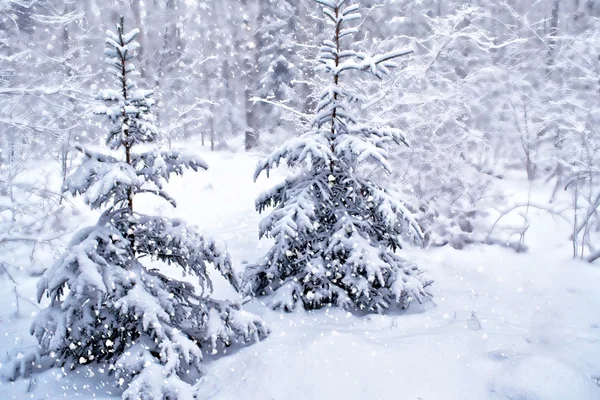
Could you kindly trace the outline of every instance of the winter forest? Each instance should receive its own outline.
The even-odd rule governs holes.
[[[209,399],[596,400],[600,398],[600,0],[0,0],[0,399],[200,400]]]

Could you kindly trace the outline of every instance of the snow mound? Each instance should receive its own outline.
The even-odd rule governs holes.
[[[514,365],[508,366],[502,375],[498,376],[492,386],[492,391],[497,399],[516,400],[563,400],[567,399],[588,400],[595,400],[600,399],[600,389],[590,377],[586,376],[564,363],[550,357],[538,355],[525,358]]]

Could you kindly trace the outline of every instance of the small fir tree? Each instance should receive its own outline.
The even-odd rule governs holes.
[[[202,235],[194,228],[179,220],[140,214],[134,206],[136,194],[153,193],[174,204],[173,200],[162,188],[173,174],[180,175],[187,169],[206,169],[207,165],[201,160],[178,151],[153,150],[134,153],[134,146],[153,143],[158,134],[151,111],[152,91],[136,89],[133,80],[136,74],[131,61],[138,45],[134,40],[139,30],[124,33],[122,18],[116,33],[107,32],[106,59],[120,89],[101,91],[99,97],[106,104],[95,111],[110,118],[113,126],[107,141],[110,149],[124,151],[124,161],[114,156],[83,150],[86,158],[67,181],[65,189],[74,195],[80,195],[91,208],[104,210],[97,225],[84,229],[75,235],[68,250],[44,276],[38,286],[38,297],[49,296],[50,304],[34,321],[31,330],[39,342],[37,354],[14,359],[13,378],[52,366],[74,367],[94,363],[105,364],[124,388],[123,399],[194,399],[193,381],[202,372],[201,363],[205,352],[215,352],[223,346],[257,340],[268,333],[261,319],[240,309],[237,304],[211,299],[211,281],[207,274],[207,264],[212,264],[237,288],[228,252],[223,244]],[[200,283],[200,292],[190,283],[178,280],[166,274],[168,266],[178,267],[182,275],[194,275]]]
[[[424,288],[430,283],[422,279],[419,269],[396,254],[406,241],[418,242],[422,241],[422,231],[396,195],[360,174],[360,166],[369,161],[390,172],[386,149],[387,144],[407,144],[400,130],[379,126],[372,121],[361,121],[352,107],[361,97],[342,81],[341,77],[352,71],[365,72],[380,78],[396,65],[392,60],[410,53],[409,49],[391,52],[373,57],[350,49],[346,45],[357,29],[348,25],[359,17],[357,5],[346,5],[346,0],[315,0],[322,6],[326,18],[333,29],[333,38],[322,43],[317,70],[329,76],[329,83],[320,94],[312,129],[301,137],[290,140],[259,163],[254,178],[285,161],[289,167],[301,167],[298,172],[257,199],[256,208],[260,212],[274,205],[274,210],[260,223],[260,235],[275,238],[275,244],[260,262],[246,269],[245,290],[254,295],[272,295],[272,307],[291,311],[299,305],[307,309],[317,309],[328,305],[380,313],[394,305],[404,308],[413,300],[421,301],[428,296]]]

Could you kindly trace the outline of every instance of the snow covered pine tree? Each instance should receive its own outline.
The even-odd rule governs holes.
[[[286,160],[289,167],[301,166],[300,171],[258,198],[255,204],[259,213],[271,206],[276,207],[260,224],[260,235],[275,238],[275,244],[260,262],[247,268],[244,285],[248,294],[272,296],[271,307],[292,311],[300,304],[306,309],[316,309],[329,306],[380,313],[394,305],[404,308],[413,300],[421,301],[429,295],[423,289],[431,283],[423,279],[418,268],[394,253],[407,241],[421,242],[423,232],[396,195],[360,175],[360,164],[371,162],[389,171],[386,148],[387,143],[406,144],[400,130],[378,126],[372,122],[360,123],[350,109],[351,105],[359,101],[360,96],[342,83],[340,77],[348,71],[364,71],[380,78],[396,65],[392,60],[410,53],[410,49],[391,52],[373,57],[341,47],[357,30],[347,25],[360,17],[357,5],[344,6],[346,0],[316,0],[323,8],[323,12],[335,31],[332,39],[322,43],[317,70],[329,75],[330,84],[321,91],[312,130],[287,142],[258,164],[254,179]]]
[[[107,32],[106,60],[118,83],[119,90],[101,90],[99,98],[107,103],[95,112],[108,116],[114,127],[106,143],[114,150],[125,150],[125,162],[111,156],[84,150],[85,160],[67,181],[65,190],[81,196],[92,209],[105,208],[98,224],[78,232],[63,257],[47,271],[38,286],[38,296],[48,295],[52,302],[33,322],[32,331],[39,343],[37,354],[14,361],[13,379],[52,366],[65,366],[69,368],[92,363],[104,364],[124,388],[123,399],[194,399],[193,379],[200,375],[203,352],[216,352],[223,346],[257,340],[268,333],[262,319],[240,309],[237,304],[209,299],[212,287],[207,272],[207,263],[212,263],[232,284],[237,285],[226,248],[179,220],[139,214],[133,207],[135,196],[142,193],[155,194],[175,204],[162,187],[172,174],[182,174],[186,167],[195,170],[208,168],[203,161],[176,151],[153,150],[140,153],[132,152],[135,145],[153,143],[158,133],[150,110],[152,91],[136,89],[132,79],[135,73],[131,60],[138,45],[134,40],[138,30],[124,34],[122,18],[116,33]],[[203,291],[197,295],[194,285],[165,275],[167,265],[179,266],[181,274],[196,275]],[[141,260],[162,262],[151,267]]]

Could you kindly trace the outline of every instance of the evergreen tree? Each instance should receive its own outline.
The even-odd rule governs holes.
[[[396,65],[392,60],[412,52],[406,49],[372,57],[350,49],[346,44],[357,29],[348,25],[359,17],[357,5],[345,5],[346,0],[315,0],[323,6],[323,11],[334,32],[333,38],[322,43],[317,69],[328,76],[329,84],[322,90],[311,130],[298,138],[290,140],[259,163],[254,178],[285,161],[289,167],[301,167],[298,172],[257,199],[256,208],[260,212],[273,205],[275,209],[260,224],[260,235],[275,238],[275,244],[260,262],[248,267],[245,283],[246,291],[257,295],[273,295],[271,306],[289,311],[300,305],[307,309],[317,309],[328,305],[374,312],[382,312],[395,304],[405,308],[413,300],[421,301],[428,296],[424,289],[430,282],[421,279],[419,268],[395,254],[407,241],[420,242],[423,236],[420,228],[397,196],[360,174],[360,166],[371,162],[389,172],[386,147],[390,143],[400,144],[407,143],[400,130],[380,126],[374,121],[362,121],[353,106],[362,98],[340,79],[351,72],[365,72],[380,78]]]
[[[292,35],[296,30],[296,20],[295,16],[299,7],[298,2],[284,1],[274,2],[267,0],[261,0],[257,31],[258,53],[258,78],[255,92],[259,97],[281,101],[300,101],[294,82],[300,76],[299,65],[299,56]],[[269,104],[256,105],[262,108],[260,123],[261,127],[268,123],[269,116],[275,113],[277,117],[273,122],[279,124],[281,121],[279,109]]]
[[[124,160],[111,155],[84,150],[85,160],[66,181],[65,189],[74,195],[80,195],[92,209],[104,209],[98,224],[84,229],[75,235],[68,250],[44,276],[38,285],[38,297],[49,296],[51,303],[34,321],[31,330],[39,342],[37,354],[15,360],[14,377],[52,366],[74,367],[92,363],[105,364],[124,388],[123,399],[194,399],[193,381],[202,371],[201,362],[206,351],[215,353],[220,347],[257,340],[268,333],[261,319],[242,310],[237,304],[210,299],[211,281],[207,274],[207,264],[211,264],[237,287],[227,249],[217,241],[203,236],[194,228],[179,220],[140,214],[134,206],[136,194],[153,193],[174,204],[173,200],[162,188],[173,174],[180,175],[187,169],[197,170],[208,168],[203,161],[178,151],[154,150],[134,152],[136,146],[153,144],[158,134],[151,111],[152,91],[136,89],[133,79],[136,73],[131,61],[138,46],[134,39],[139,30],[124,33],[122,18],[116,33],[107,32],[105,56],[118,84],[119,90],[101,90],[99,97],[106,104],[95,111],[106,116],[114,124],[106,143],[113,151],[124,151]],[[178,267],[182,275],[194,275],[198,280],[201,291],[189,282],[175,279],[166,273],[168,266]]]

